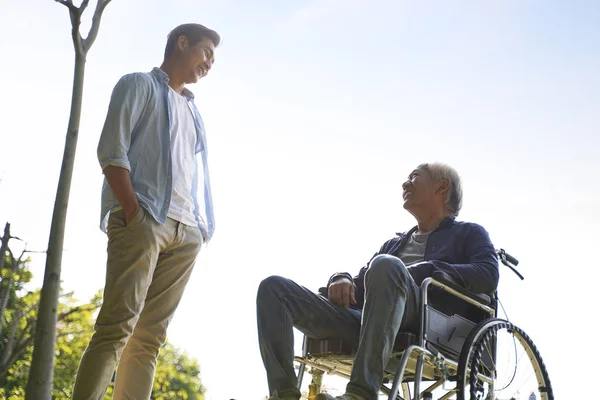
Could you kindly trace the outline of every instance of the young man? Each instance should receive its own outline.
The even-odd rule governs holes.
[[[214,62],[214,52],[221,39],[216,32],[198,24],[186,24],[177,27],[169,34],[162,65],[148,73],[136,73],[124,76],[114,88],[98,148],[98,156],[105,178],[102,193],[101,229],[108,234],[107,272],[102,305],[95,326],[95,332],[82,358],[76,378],[73,400],[102,400],[118,362],[113,398],[142,400],[150,397],[159,349],[166,341],[166,331],[181,298],[202,245],[209,241],[214,231],[214,221],[207,158],[206,138],[203,122],[193,100],[194,96],[184,85],[195,83],[209,72]]]
[[[297,400],[300,396],[293,364],[293,326],[315,339],[342,339],[357,349],[350,381],[344,395],[334,398],[340,400],[375,400],[382,383],[384,370],[390,356],[398,331],[419,332],[419,285],[436,270],[446,272],[466,288],[477,293],[491,293],[496,289],[498,282],[498,264],[494,248],[485,229],[476,224],[456,221],[462,202],[461,180],[455,170],[443,163],[422,164],[412,172],[403,186],[404,208],[415,217],[418,226],[387,241],[355,278],[348,273],[336,273],[330,279],[328,285],[328,298],[322,297],[288,279],[276,276],[265,279],[258,288],[257,311],[259,344],[267,375],[271,399]],[[318,394],[315,400],[333,400],[332,395]],[[461,307],[444,298],[439,299],[448,307]],[[436,299],[432,293],[430,300],[435,303]]]

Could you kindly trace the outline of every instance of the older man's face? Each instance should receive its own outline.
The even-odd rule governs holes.
[[[403,206],[406,210],[410,210],[432,203],[435,198],[435,189],[433,180],[428,171],[421,169],[415,169],[410,174],[402,186],[403,190]]]

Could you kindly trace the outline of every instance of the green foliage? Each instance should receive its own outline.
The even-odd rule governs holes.
[[[7,306],[9,307],[15,308],[15,302],[18,302],[20,297],[24,295],[25,288],[26,284],[30,282],[32,278],[32,274],[28,266],[29,266],[30,258],[23,260],[15,258],[10,251],[5,254],[5,267],[0,272],[0,287],[8,286],[8,299]],[[16,267],[13,273],[13,265]]]
[[[24,288],[31,278],[27,260],[21,263],[12,280],[8,306],[2,316],[3,322],[0,334],[0,399],[13,400],[24,400],[32,356],[34,331],[41,291],[27,292]],[[101,303],[101,293],[99,292],[87,303],[80,305],[71,292],[61,295],[58,313],[56,352],[52,398],[56,400],[67,400],[71,398],[74,381],[80,359],[93,333],[93,321]],[[204,400],[204,390],[199,375],[200,370],[198,361],[168,343],[160,351],[151,400]],[[0,284],[7,282],[6,268],[3,269]],[[112,399],[112,387],[109,387],[104,400]]]
[[[156,400],[168,400],[172,399],[183,400],[204,400],[203,394],[205,390],[198,378],[200,370],[197,360],[189,357],[184,353],[169,343],[167,343],[161,351],[160,359],[157,368],[153,391],[151,399]]]
[[[39,291],[33,292],[26,292],[25,285],[31,280],[32,275],[28,267],[29,259],[22,261],[15,259],[10,251],[5,256],[5,267],[1,272],[2,279],[0,285],[5,291],[3,295],[7,296],[7,306],[2,316],[2,328],[0,332],[0,397],[14,400],[23,398],[25,386],[20,383],[27,382],[27,375],[31,359],[33,336],[39,300]]]
[[[59,317],[55,359],[53,399],[70,399],[74,378],[79,360],[92,334],[92,316],[99,305],[99,295],[95,296],[89,304],[78,305],[72,294],[66,294],[61,297],[58,313]],[[0,385],[9,399],[22,399],[27,382],[33,349],[34,324],[39,300],[39,290],[28,294],[20,299],[20,309],[7,310],[6,313],[19,314],[24,309],[28,310],[27,314],[22,316],[17,335],[22,345],[14,349],[15,359],[6,369],[0,379]]]

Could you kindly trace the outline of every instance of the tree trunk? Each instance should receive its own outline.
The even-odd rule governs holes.
[[[10,273],[4,276],[3,272],[6,259],[6,253],[8,249],[8,243],[10,239],[10,224],[7,222],[5,226],[4,234],[1,240],[0,253],[0,280],[0,331],[2,330],[3,320],[4,311],[10,294],[10,287],[14,273]],[[10,270],[14,271],[14,267]]]
[[[60,279],[66,216],[74,164],[82,104],[82,98],[86,56],[76,52],[71,109],[62,164],[53,214],[48,247],[44,278],[37,320],[32,361],[26,393],[26,400],[51,400],[56,333],[58,301],[60,290]]]
[[[5,258],[6,252],[8,248],[8,242],[10,239],[10,223],[7,222],[5,226],[4,234],[1,240],[1,244],[0,251],[1,255],[0,262],[0,274],[5,264]]]
[[[5,227],[4,234],[1,240],[0,253],[1,256],[0,261],[0,304],[4,303],[3,302],[4,294],[4,288],[7,287],[6,277],[5,277],[3,272],[6,259],[6,253],[8,249],[8,242],[10,239],[10,224],[7,222]],[[3,312],[0,312],[0,321],[3,314]]]

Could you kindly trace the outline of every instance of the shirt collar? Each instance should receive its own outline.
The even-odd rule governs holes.
[[[447,228],[453,225],[455,221],[456,218],[453,216],[449,216],[444,218],[437,228],[435,229],[431,232],[429,233],[432,233],[441,229]],[[408,236],[412,235],[412,233],[416,232],[418,228],[418,226],[414,226],[410,231],[404,233],[400,232],[397,232],[396,235],[401,236]]]
[[[169,79],[169,77],[166,72],[165,72],[161,69],[157,67],[152,68],[152,73],[158,80],[163,82],[168,85]],[[188,89],[184,87],[182,92],[181,95],[185,97],[189,100],[194,100],[195,97],[193,93]]]

